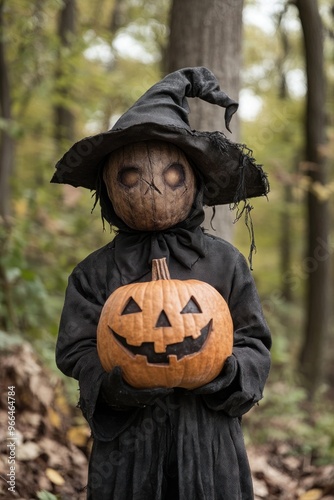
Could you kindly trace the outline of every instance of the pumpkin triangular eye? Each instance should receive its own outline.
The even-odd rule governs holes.
[[[121,314],[123,315],[135,313],[142,312],[142,310],[140,307],[132,297],[130,297],[123,310]]]
[[[181,314],[192,313],[202,313],[202,311],[198,303],[194,297],[192,296],[181,312]]]

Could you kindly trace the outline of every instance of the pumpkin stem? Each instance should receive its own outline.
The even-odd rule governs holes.
[[[152,262],[152,281],[161,280],[169,280],[170,278],[170,274],[168,269],[167,262],[166,258],[162,258],[160,259],[153,259]]]

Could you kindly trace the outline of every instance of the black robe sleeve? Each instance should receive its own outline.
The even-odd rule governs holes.
[[[96,329],[103,305],[106,299],[105,284],[102,283],[103,269],[99,269],[96,275],[92,271],[91,266],[79,266],[70,275],[61,317],[56,349],[56,362],[59,369],[68,376],[78,380],[80,393],[79,405],[85,418],[88,422],[94,436],[102,440],[109,440],[120,433],[136,415],[137,409],[132,409],[128,411],[114,411],[102,403],[99,397],[101,382],[105,373],[100,362],[97,351]]]
[[[270,356],[271,338],[269,330],[263,315],[262,309],[254,281],[244,257],[240,253],[235,264],[235,268],[228,299],[228,303],[234,324],[234,339],[233,354],[229,364],[229,379],[233,371],[235,375],[231,383],[226,387],[222,380],[227,376],[223,369],[222,373],[212,384],[210,391],[210,384],[208,384],[207,392],[202,390],[203,397],[208,407],[215,410],[221,410],[233,417],[239,417],[245,413],[263,397],[263,389],[270,370]],[[221,390],[214,391],[221,386],[224,386]]]

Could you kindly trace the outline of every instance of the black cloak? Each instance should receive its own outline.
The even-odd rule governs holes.
[[[61,320],[56,354],[58,367],[67,375],[79,379],[81,408],[91,428],[94,440],[89,472],[88,499],[147,500],[177,499],[188,500],[244,500],[253,498],[251,477],[241,429],[241,416],[261,399],[264,385],[269,372],[271,339],[262,311],[256,288],[245,258],[235,247],[221,239],[205,233],[198,225],[203,217],[199,194],[188,220],[160,233],[127,232],[125,226],[111,243],[94,252],[76,267],[70,276]],[[151,276],[148,264],[152,258],[157,258],[167,256],[171,278],[201,280],[216,288],[228,303],[234,324],[234,342],[232,363],[201,393],[179,389],[149,407],[120,410],[107,406],[99,396],[101,381],[105,373],[98,358],[96,346],[96,330],[101,310],[108,296],[121,285],[132,282],[150,281]],[[136,238],[141,246],[136,248]]]

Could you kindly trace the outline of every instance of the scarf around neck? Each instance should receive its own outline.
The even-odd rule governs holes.
[[[198,259],[206,255],[204,233],[200,226],[204,219],[204,213],[202,201],[203,194],[201,189],[195,197],[191,211],[185,220],[172,227],[162,231],[140,231],[131,229],[116,215],[109,201],[107,217],[102,203],[102,214],[110,223],[118,228],[116,236],[113,241],[115,264],[120,275],[122,284],[134,282],[151,271],[152,260],[166,257],[168,265],[171,256],[187,269],[191,269]]]

